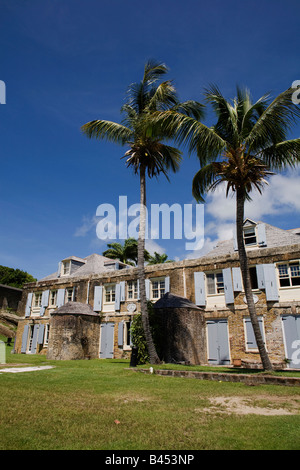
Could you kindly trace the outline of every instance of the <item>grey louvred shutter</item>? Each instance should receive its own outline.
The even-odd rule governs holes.
[[[146,298],[148,300],[150,300],[150,279],[146,279],[145,282]]]
[[[204,272],[194,272],[194,277],[195,297],[195,304],[199,306],[205,306],[206,304],[205,280],[205,276]]]
[[[40,310],[40,316],[43,316],[45,312],[45,310],[48,305],[49,301],[49,290],[45,290],[47,291],[43,291],[42,296],[42,298]]]
[[[124,323],[122,320],[120,323],[119,321],[118,328],[118,345],[119,347],[123,347],[123,343],[124,329]]]
[[[125,281],[121,281],[120,284],[120,302],[124,302],[125,300]]]
[[[265,283],[266,299],[269,301],[278,301],[279,299],[276,276],[276,269],[274,264],[264,264],[264,277]]]
[[[170,291],[170,278],[171,277],[167,276],[165,278],[165,293],[169,293]]]
[[[236,228],[234,228],[233,231],[233,243],[234,251],[237,251],[238,250],[237,237]]]
[[[234,302],[234,295],[232,281],[231,272],[231,268],[226,268],[222,270],[223,275],[224,287],[224,291],[226,304],[233,304]]]
[[[257,230],[257,241],[259,246],[267,246],[266,233],[265,224],[263,223],[259,223],[256,228]]]
[[[262,264],[258,265],[256,267],[257,278],[258,286],[259,289],[265,289],[264,271],[264,265]]]
[[[233,288],[235,292],[240,292],[243,290],[243,286],[242,281],[241,271],[240,267],[232,267]]]
[[[34,354],[36,353],[37,345],[38,334],[39,328],[39,324],[35,324],[34,327],[33,336],[32,340],[31,353]]]
[[[29,325],[28,324],[24,326],[24,328],[22,338],[21,353],[26,353],[27,346],[28,334]]]
[[[32,301],[33,293],[31,293],[33,292],[29,293],[27,298],[25,312],[25,317],[29,317],[30,315]]]
[[[44,324],[40,324],[39,327],[38,338],[37,343],[41,345],[42,343],[43,345],[44,335],[45,326]]]
[[[276,269],[274,264],[270,263],[271,264],[265,264],[257,265],[256,267],[258,283],[258,289],[265,289],[266,297],[267,301],[279,301],[279,296],[277,284],[276,273]]]
[[[58,308],[62,306],[63,304],[64,306],[65,300],[64,302],[65,298],[65,289],[58,289],[57,294],[57,306]]]
[[[60,277],[61,275],[62,262],[59,262],[58,265],[57,277]]]
[[[102,308],[102,302],[103,290],[103,286],[95,286],[94,291],[94,303],[93,310],[97,312],[101,312]]]
[[[120,284],[116,284],[115,289],[115,306],[114,304],[115,311],[119,311],[120,309]]]
[[[257,345],[251,320],[250,318],[245,318],[246,333],[247,343],[247,349],[257,349]],[[263,339],[264,337],[263,324],[263,319],[259,316],[258,319],[260,330],[262,337]]]

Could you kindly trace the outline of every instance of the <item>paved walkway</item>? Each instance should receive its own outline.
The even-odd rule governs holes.
[[[0,374],[7,372],[10,373],[15,373],[24,372],[37,371],[42,370],[51,369],[55,366],[35,366],[31,367],[13,367],[0,369]]]

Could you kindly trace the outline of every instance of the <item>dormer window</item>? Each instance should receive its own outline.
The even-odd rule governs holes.
[[[267,247],[266,232],[266,228],[264,223],[260,222],[257,223],[249,219],[245,219],[243,226],[243,230],[244,242],[246,248],[261,247]],[[236,252],[238,248],[237,243],[236,231],[234,231],[234,249]]]
[[[71,261],[69,260],[63,262],[62,275],[70,275],[71,265]]]
[[[246,246],[255,245],[257,245],[257,240],[255,226],[251,226],[253,227],[248,227],[244,228],[244,241]]]

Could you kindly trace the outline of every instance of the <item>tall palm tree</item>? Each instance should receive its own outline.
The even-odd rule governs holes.
[[[167,67],[162,63],[150,61],[145,65],[143,78],[140,82],[131,84],[128,89],[127,101],[121,109],[125,119],[120,123],[103,120],[92,121],[82,126],[82,131],[90,138],[106,139],[112,142],[129,146],[125,154],[127,167],[133,168],[135,174],[139,175],[140,183],[140,217],[138,247],[138,273],[140,288],[140,301],[142,318],[150,360],[152,364],[160,362],[152,338],[149,323],[145,285],[145,232],[146,210],[146,178],[158,177],[161,173],[167,177],[170,170],[176,172],[179,168],[181,160],[181,152],[176,148],[163,143],[163,139],[173,137],[171,132],[165,133],[163,124],[153,126],[150,117],[157,112],[164,112],[170,109],[175,113],[177,112],[192,116],[198,120],[202,115],[202,106],[198,103],[191,101],[180,103],[177,97],[175,88],[170,81],[160,81],[161,77],[167,72]]]
[[[107,244],[108,247],[109,248],[102,253],[102,255],[112,259],[117,259],[122,262],[134,266],[137,264],[138,252],[138,241],[134,238],[129,238],[125,240],[123,245],[117,242]],[[144,255],[146,261],[148,261],[150,255],[146,249]]]
[[[204,202],[204,195],[209,191],[213,191],[219,184],[223,183],[227,184],[226,197],[230,192],[235,194],[236,202],[236,229],[239,258],[247,303],[257,344],[264,369],[271,370],[272,366],[265,348],[260,330],[252,293],[247,255],[243,238],[244,205],[246,200],[251,200],[251,192],[256,189],[261,193],[270,175],[274,172],[295,166],[300,160],[300,139],[287,140],[287,135],[295,121],[300,115],[300,107],[293,104],[292,97],[293,89],[288,89],[271,101],[269,95],[265,95],[253,103],[248,90],[237,88],[237,97],[232,101],[227,101],[216,86],[211,86],[205,92],[206,102],[212,106],[217,118],[215,126],[208,127],[192,118],[184,116],[175,115],[169,112],[164,115],[164,124],[168,126],[170,133],[176,130],[178,141],[187,143],[190,150],[197,153],[200,163],[200,169],[194,177],[192,186],[193,194],[198,202]],[[158,122],[162,118],[158,115]]]
[[[166,254],[160,254],[156,252],[154,252],[154,255],[149,255],[148,261],[148,265],[152,265],[156,264],[167,263],[172,262],[172,260],[168,260],[168,255]]]

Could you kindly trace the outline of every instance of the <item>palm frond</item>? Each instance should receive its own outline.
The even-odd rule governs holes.
[[[219,184],[223,181],[222,179],[216,170],[214,163],[209,163],[201,168],[195,175],[193,179],[192,186],[192,193],[197,202],[204,203],[204,195],[211,190],[214,190],[217,186]]]
[[[300,163],[300,138],[296,139],[288,140],[263,149],[259,154],[261,158],[268,167],[273,170],[281,170],[290,167],[294,168],[298,164]]]
[[[249,151],[255,151],[282,142],[286,139],[287,135],[295,121],[296,117],[300,117],[300,107],[293,103],[292,98],[293,89],[289,88],[275,98],[262,113],[256,122],[245,141],[249,147]]]
[[[99,139],[106,140],[123,145],[133,137],[133,131],[127,127],[117,123],[109,121],[103,120],[95,120],[90,122],[89,122],[82,126],[81,129],[84,134],[90,138],[94,138]]]

